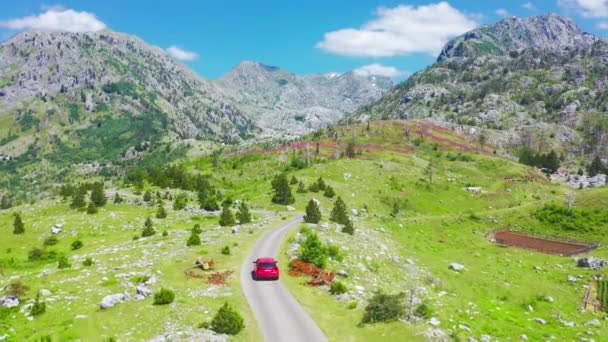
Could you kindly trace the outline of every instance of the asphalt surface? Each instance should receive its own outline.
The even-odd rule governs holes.
[[[287,232],[296,227],[302,222],[302,216],[298,215],[280,226],[268,232],[258,240],[243,264],[241,271],[241,282],[244,293],[253,311],[266,342],[306,342],[327,341],[326,337],[317,325],[293,297],[280,281],[256,281],[252,279],[253,261],[259,257],[272,257],[277,258],[281,244]],[[279,265],[281,276],[286,276],[288,269],[288,265]]]

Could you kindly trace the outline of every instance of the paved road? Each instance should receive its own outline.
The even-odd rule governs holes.
[[[328,341],[321,330],[282,284],[280,281],[254,281],[251,276],[253,266],[252,262],[259,257],[269,256],[277,258],[281,244],[287,232],[296,227],[303,220],[299,214],[297,217],[268,232],[258,240],[243,264],[241,271],[241,282],[244,293],[254,313],[266,342],[307,342]],[[287,265],[279,265],[283,277],[287,272]]]

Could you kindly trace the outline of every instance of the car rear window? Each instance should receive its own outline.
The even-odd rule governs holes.
[[[276,263],[274,262],[267,262],[263,263],[258,263],[259,267],[266,268],[272,268],[276,266]]]

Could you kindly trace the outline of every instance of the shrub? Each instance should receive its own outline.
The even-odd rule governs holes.
[[[167,213],[164,207],[163,206],[159,206],[156,214],[156,218],[161,219],[163,219],[167,217]]]
[[[309,262],[317,266],[322,268],[326,266],[328,255],[328,251],[326,247],[322,244],[318,236],[313,233],[309,233],[306,238],[302,244],[299,250],[299,259],[306,262]]]
[[[428,318],[427,319],[431,317],[433,313],[432,307],[428,304],[428,303],[424,302],[415,308],[414,313],[414,315],[424,318]]]
[[[59,269],[63,269],[70,268],[71,266],[71,265],[68,261],[67,257],[63,256],[61,256],[58,261],[58,267]]]
[[[358,302],[356,301],[352,301],[348,303],[347,308],[348,309],[356,309],[358,305]]]
[[[175,197],[173,206],[174,210],[180,210],[185,208],[188,202],[188,195],[185,193],[180,193],[179,195]]]
[[[46,304],[45,302],[40,300],[40,293],[38,293],[36,297],[35,301],[30,310],[30,315],[33,316],[37,316],[42,314],[46,312]]]
[[[335,192],[332,187],[328,185],[325,189],[324,194],[325,197],[332,198],[335,196]]]
[[[187,246],[196,246],[201,245],[201,241],[199,235],[193,231],[187,241]]]
[[[59,241],[57,237],[55,236],[50,236],[46,238],[43,243],[45,246],[49,246],[56,245]]]
[[[142,237],[148,237],[153,235],[156,233],[153,227],[153,223],[150,217],[148,217],[145,222],[144,224],[144,228],[142,232]]]
[[[122,203],[123,201],[123,200],[119,193],[117,191],[114,198],[114,203],[117,204]]]
[[[25,232],[24,225],[24,224],[19,213],[15,213],[14,216],[13,228],[14,227],[13,233],[16,234],[22,234]]]
[[[298,184],[298,181],[296,177],[294,176],[292,176],[292,177],[289,184],[292,185]]]
[[[34,261],[41,260],[44,254],[44,252],[42,249],[38,248],[34,248],[28,252],[28,260],[30,261]]]
[[[171,290],[165,288],[161,288],[159,291],[154,294],[154,299],[153,304],[156,305],[164,305],[169,304],[173,302],[175,298],[175,293]]]
[[[210,329],[211,325],[211,322],[207,321],[203,321],[205,322],[201,322],[198,326],[198,328],[203,329]]]
[[[403,299],[403,293],[390,295],[379,292],[378,291],[370,300],[368,304],[365,308],[365,312],[361,322],[362,323],[388,322],[397,320],[405,315],[406,308]]]
[[[168,231],[166,230],[164,230],[162,234],[163,238],[164,237],[168,236]]]
[[[342,232],[350,235],[354,235],[355,230],[352,220],[348,219],[347,221],[342,228]]]
[[[349,219],[348,217],[346,205],[345,204],[341,197],[338,197],[335,202],[332,210],[330,214],[330,220],[337,223],[342,224],[346,224]]]
[[[75,240],[71,245],[71,249],[73,250],[77,250],[83,247],[83,245],[82,241],[79,240]]]
[[[30,288],[19,280],[15,280],[5,287],[6,294],[14,296],[20,298],[24,296]]]
[[[327,246],[328,256],[334,260],[341,262],[344,258],[343,252],[341,251],[339,246],[335,245],[329,245]]]
[[[146,275],[138,275],[130,277],[130,280],[133,284],[138,285],[144,283],[150,279],[150,276]]]
[[[150,191],[146,191],[143,196],[143,201],[146,202],[150,202],[152,199],[152,193]]]
[[[96,214],[98,211],[97,207],[94,202],[90,202],[87,207],[87,211],[86,209],[87,214]]]
[[[226,255],[230,255],[231,253],[230,247],[227,245],[225,246],[221,249],[221,254]]]
[[[201,234],[202,232],[202,230],[200,224],[195,224],[192,229],[191,232],[195,234]]]
[[[224,205],[221,213],[219,222],[220,226],[233,226],[237,223],[236,222],[235,218],[229,206],[230,205]]]
[[[252,219],[250,214],[249,209],[245,202],[241,202],[239,207],[239,211],[237,212],[236,216],[240,224],[243,224],[250,223]]]
[[[94,265],[94,261],[91,257],[87,257],[82,263],[82,265],[88,267]]]
[[[333,281],[331,284],[330,289],[330,293],[335,295],[336,294],[342,294],[347,292],[348,290],[346,286],[342,282],[338,281]]]
[[[307,190],[304,183],[301,181],[300,181],[297,188],[296,192],[299,193],[306,193],[307,191]]]
[[[211,322],[211,329],[217,333],[223,334],[234,335],[238,334],[244,327],[244,320],[241,315],[225,302],[224,304],[218,311],[214,317]]]

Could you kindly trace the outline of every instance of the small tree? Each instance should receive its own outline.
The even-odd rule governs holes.
[[[153,227],[153,223],[150,217],[147,217],[147,218],[144,224],[144,228],[142,232],[142,237],[148,237],[153,235],[156,233],[154,228]]]
[[[91,201],[87,207],[87,214],[96,214],[98,211],[97,207],[94,202]]]
[[[298,193],[306,193],[307,191],[307,190],[304,183],[301,180],[298,184],[298,187],[296,191]]]
[[[15,280],[9,284],[5,287],[5,290],[8,295],[10,295],[14,296],[18,298],[21,298],[29,291],[30,287],[24,284],[20,281],[19,280]]]
[[[25,231],[24,224],[19,213],[15,213],[14,216],[13,228],[14,227],[13,233],[16,234],[24,234]]]
[[[229,205],[224,205],[221,212],[220,217],[219,224],[222,226],[233,226],[237,223],[236,222],[235,218],[231,210]]]
[[[77,250],[83,247],[83,245],[82,241],[79,240],[75,240],[71,245],[71,249],[73,250]]]
[[[341,224],[345,224],[349,220],[345,203],[343,201],[340,196],[338,196],[334,204],[334,206],[330,214],[330,220],[337,223]]]
[[[605,167],[598,155],[595,155],[595,156],[591,163],[587,169],[587,172],[590,177],[593,177],[600,173],[605,172]]]
[[[188,195],[185,193],[181,193],[175,197],[173,207],[174,210],[180,210],[185,208],[188,202]]]
[[[37,316],[42,314],[46,312],[46,303],[40,299],[40,293],[37,294],[37,295],[34,303],[30,309],[30,315],[33,316]]]
[[[278,204],[287,205],[292,204],[296,201],[293,195],[292,195],[286,175],[282,173],[276,176],[275,177],[272,182],[272,186],[274,194],[272,198],[272,202]]]
[[[123,201],[123,200],[119,193],[117,191],[114,198],[114,201],[112,201],[116,204],[122,203]]]
[[[86,193],[86,189],[82,188],[84,187],[79,187],[75,192],[72,198],[72,203],[71,201],[70,207],[73,209],[77,209],[84,208],[86,205],[85,197]]]
[[[12,207],[12,204],[9,196],[7,195],[3,195],[0,202],[0,209],[4,210]]]
[[[321,219],[322,216],[318,205],[316,201],[312,199],[311,199],[308,204],[306,208],[306,214],[304,217],[304,221],[308,223],[318,223]]]
[[[331,186],[327,185],[324,192],[324,196],[329,198],[333,198],[335,196],[335,192]]]
[[[361,322],[364,323],[388,322],[397,320],[405,315],[406,311],[403,294],[390,295],[382,293],[376,293],[370,300],[365,309],[365,312]]]
[[[150,191],[146,191],[143,196],[143,201],[146,202],[150,202],[152,199],[152,193]]]
[[[239,333],[244,327],[244,321],[243,317],[230,306],[225,302],[224,304],[218,311],[212,320],[210,325],[211,329],[217,333],[222,334],[235,335]]]
[[[252,218],[248,207],[245,203],[246,202],[241,202],[239,208],[239,210],[236,216],[240,224],[245,224],[251,222]]]
[[[164,207],[163,206],[159,206],[156,214],[156,218],[163,219],[167,217],[167,213]]]
[[[299,250],[298,256],[300,260],[311,263],[317,266],[322,268],[326,265],[328,257],[328,251],[326,247],[322,243],[317,235],[313,233],[309,233],[306,238],[302,244]]]
[[[293,185],[298,184],[298,181],[296,177],[294,176],[296,175],[292,176],[291,180],[290,181],[290,185]]]
[[[105,195],[104,187],[103,183],[99,182],[95,182],[93,185],[90,200],[98,207],[104,206],[107,202],[107,199]]]
[[[68,261],[67,257],[63,256],[61,256],[58,261],[58,267],[59,269],[63,269],[70,268],[71,266],[71,265]]]
[[[350,235],[354,235],[355,230],[352,220],[348,219],[347,221],[342,228],[342,232]]]
[[[427,177],[430,184],[432,184],[434,169],[434,160],[432,159],[430,159],[424,171],[424,173]]]
[[[348,142],[345,152],[345,156],[348,158],[354,158],[355,156],[355,144],[353,141],[349,141],[351,142]]]
[[[318,189],[322,191],[326,189],[326,185],[322,177],[319,177],[316,182],[318,187]]]
[[[196,246],[201,245],[201,241],[199,235],[193,231],[192,232],[188,240],[187,241],[187,246]]]
[[[171,290],[165,288],[161,288],[159,291],[154,294],[154,299],[153,304],[156,305],[164,305],[169,304],[173,302],[175,298],[175,293]]]

